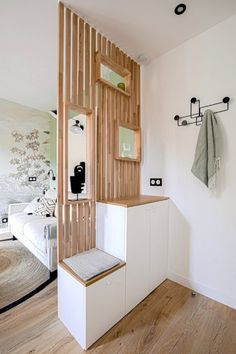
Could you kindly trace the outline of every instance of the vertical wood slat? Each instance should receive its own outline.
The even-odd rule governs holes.
[[[103,199],[102,198],[102,187],[101,189],[102,179],[101,167],[102,165],[102,151],[101,147],[102,139],[102,128],[101,124],[102,112],[102,84],[98,82],[97,95],[97,181],[96,186],[97,184],[96,190],[97,188],[96,194],[96,198],[99,200]],[[97,32],[97,36],[96,49],[97,51],[101,51],[101,41],[102,43],[101,34]]]
[[[136,93],[137,100],[136,105],[137,103],[137,125],[140,126],[140,88],[141,90],[140,85],[141,76],[140,69],[140,65],[137,65],[137,69],[136,73],[137,79],[137,95]],[[140,164],[138,164],[137,169],[137,194],[140,190]],[[140,147],[141,149],[141,146]],[[142,154],[142,151],[141,152]]]
[[[78,223],[79,227],[78,236],[78,253],[83,252],[84,248],[83,235],[83,206],[82,204],[78,204]]]
[[[107,195],[107,199],[111,199],[111,161],[113,158],[113,156],[111,156],[111,133],[110,135],[111,129],[111,97],[112,93],[110,88],[108,88],[107,91],[107,117],[106,128],[107,126],[106,135],[106,142],[107,152],[106,156],[107,162],[107,181],[106,185]]]
[[[95,69],[96,65],[95,61],[96,47],[96,31],[93,27],[91,33],[91,107],[93,111],[92,121],[92,132],[91,136],[92,142],[91,141],[92,146],[91,148],[92,150],[91,159],[93,163],[92,167],[91,176],[92,184],[91,189],[91,193],[92,199],[96,199],[96,174],[95,169],[97,168],[96,159],[96,147],[97,143],[96,134],[96,120],[95,116],[96,100],[95,79]]]
[[[102,37],[100,33],[97,33],[97,51],[101,51],[101,44],[102,42],[101,37]]]
[[[73,13],[72,18],[72,103],[75,104],[77,103],[78,92],[77,81],[77,74],[78,66],[77,68],[78,62],[78,37],[78,17],[77,15]]]
[[[83,106],[83,99],[84,91],[83,93],[84,79],[84,23],[83,19],[80,18],[79,21],[79,74],[78,93],[78,101],[79,105]]]
[[[95,240],[96,242],[95,237],[95,202],[92,202],[91,205],[91,248],[94,248],[96,245]]]
[[[68,124],[67,107],[68,106],[64,105],[63,116],[63,159],[64,163],[63,176],[64,183],[63,184],[64,192],[63,190],[64,200],[64,204],[66,204],[66,202],[68,199]]]
[[[106,170],[106,143],[107,145],[106,136],[106,123],[107,113],[106,109],[107,107],[106,103],[107,97],[107,87],[104,85],[102,85],[102,108],[101,113],[102,111],[101,122],[101,153],[102,157],[101,161],[102,173],[102,186],[101,184],[102,192],[102,199],[103,197],[106,201],[106,191],[107,193],[106,186],[106,179],[107,175]]]
[[[67,258],[71,256],[71,247],[70,230],[70,205],[64,205],[64,230],[65,248],[65,258]]]
[[[101,51],[103,55],[106,55],[106,45],[107,41],[106,43],[106,37],[103,36],[102,39],[102,47]]]
[[[76,254],[77,252],[77,209],[75,204],[74,203],[71,207],[72,210],[71,215],[71,242],[72,256]]]
[[[62,261],[63,257],[63,211],[62,207],[63,201],[63,107],[64,79],[64,6],[61,2],[58,5],[58,69],[58,86],[57,93],[58,99],[57,108],[58,112],[57,127],[57,156],[58,160],[57,169],[58,197],[57,195],[58,203],[57,231],[57,243],[58,247],[57,256],[57,260],[58,262]]]
[[[90,105],[90,27],[86,22],[85,27],[85,107],[89,107]]]
[[[85,203],[85,207],[84,210],[85,208],[84,217],[84,228],[85,244],[85,251],[89,250],[90,246],[90,241],[89,218],[89,203]]]
[[[65,100],[69,102],[70,101],[71,93],[71,10],[67,8],[66,11],[66,49],[66,55],[65,59],[66,63],[65,72],[65,85],[66,83],[65,90]]]

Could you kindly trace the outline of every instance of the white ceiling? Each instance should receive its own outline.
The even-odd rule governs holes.
[[[57,0],[0,0],[0,97],[11,101],[42,110],[55,109],[56,105],[57,65]]]
[[[236,13],[236,0],[65,0],[64,2],[79,12],[81,16],[88,20],[93,25],[122,48],[129,54],[136,58],[141,54],[145,54],[150,60],[172,49],[187,40],[211,27]],[[175,6],[183,1],[187,6],[186,12],[180,16],[176,16],[174,13]]]
[[[89,22],[133,57],[137,58],[140,54],[145,54],[149,60],[172,49],[188,39],[202,32],[236,13],[236,0],[92,0],[65,0],[64,2],[74,9]],[[43,110],[49,110],[55,108],[56,104],[57,61],[57,0],[0,0],[0,97],[12,101]],[[181,16],[176,16],[173,11],[176,5],[182,1],[188,6],[185,14]]]

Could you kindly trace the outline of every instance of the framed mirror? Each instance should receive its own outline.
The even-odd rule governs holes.
[[[116,159],[120,160],[133,161],[140,162],[141,158],[140,139],[140,128],[137,127],[133,125],[127,123],[123,123],[119,122],[117,125],[116,130]]]
[[[80,107],[75,105],[67,104],[65,106],[64,121],[64,162],[64,171],[64,189],[65,203],[78,201],[91,198],[90,178],[91,172],[91,150],[89,146],[89,143],[91,135],[91,127],[92,111]]]

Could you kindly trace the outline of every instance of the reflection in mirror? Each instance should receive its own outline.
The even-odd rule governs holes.
[[[101,64],[101,78],[122,89],[125,90],[125,81],[124,77],[123,77],[108,67],[103,64]]]
[[[77,200],[81,198],[84,199],[87,195],[86,185],[87,187],[87,177],[86,154],[86,147],[87,143],[86,134],[87,130],[86,123],[86,115],[80,113],[76,110],[68,109],[68,200]]]
[[[119,126],[119,155],[120,157],[136,159],[135,146],[135,131],[121,126]]]
[[[116,159],[121,159],[136,161],[140,161],[140,129],[127,124],[120,123],[117,127],[117,142],[116,155]]]

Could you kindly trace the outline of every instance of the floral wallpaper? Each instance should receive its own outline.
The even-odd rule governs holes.
[[[13,178],[22,186],[26,186],[30,185],[29,177],[33,176],[37,178],[36,182],[34,182],[34,187],[42,187],[46,188],[48,185],[48,179],[47,172],[50,167],[50,162],[45,155],[40,152],[39,129],[34,129],[27,134],[21,134],[14,130],[11,134],[14,140],[15,144],[11,151],[13,156],[10,161],[10,164],[15,166],[16,173],[10,173],[9,176]],[[45,134],[50,134],[50,131],[44,131]],[[46,140],[41,144],[46,144],[49,142]]]
[[[50,168],[50,116],[47,112],[43,112],[8,101],[0,99],[0,194],[0,216],[8,211],[8,204],[16,202],[27,202],[32,200],[35,196],[42,195],[44,189],[48,189],[49,183],[48,172]],[[29,181],[29,177],[36,177],[36,181]]]

